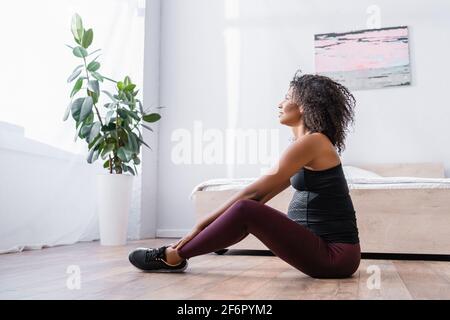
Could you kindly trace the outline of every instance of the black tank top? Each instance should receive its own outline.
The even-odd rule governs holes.
[[[354,244],[359,243],[355,212],[342,166],[342,162],[341,164],[325,170],[315,171],[303,168],[290,179],[291,184],[295,189],[293,197],[289,205],[287,216],[305,227],[328,242],[350,243]]]

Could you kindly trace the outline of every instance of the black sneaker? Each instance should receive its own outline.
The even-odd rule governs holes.
[[[163,247],[150,249],[151,248],[138,248],[132,251],[129,255],[129,260],[135,267],[144,271],[151,272],[183,272],[187,268],[188,264],[187,259],[185,259],[177,265],[171,265],[166,262],[165,249],[169,246],[161,246]]]

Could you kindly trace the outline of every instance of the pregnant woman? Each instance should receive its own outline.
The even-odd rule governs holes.
[[[291,127],[295,139],[282,154],[277,165],[269,172],[237,193],[219,208],[197,224],[190,233],[176,243],[158,248],[138,248],[130,253],[129,259],[132,264],[141,270],[153,272],[181,272],[186,269],[190,258],[226,248],[242,240],[250,233],[257,237],[277,256],[303,273],[315,278],[342,278],[349,277],[358,269],[361,256],[355,212],[339,155],[345,147],[344,143],[348,124],[353,123],[355,100],[349,90],[342,85],[324,76],[306,74],[302,75],[297,72],[290,84],[289,89],[283,101],[279,105],[279,123]],[[289,206],[287,215],[264,204],[292,184],[295,192]]]

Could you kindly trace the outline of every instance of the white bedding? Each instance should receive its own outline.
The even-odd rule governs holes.
[[[431,178],[409,177],[383,177],[346,177],[349,189],[437,189],[450,189],[450,178]],[[258,178],[250,178],[228,179],[213,179],[205,181],[197,185],[193,190],[190,197],[197,191],[208,191],[231,190],[237,190],[243,188],[257,179]]]

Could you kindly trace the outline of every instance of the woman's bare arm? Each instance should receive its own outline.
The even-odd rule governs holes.
[[[264,203],[268,202],[270,200],[278,194],[284,190],[291,185],[290,180],[288,179],[278,188],[267,194],[261,199],[260,198],[259,202]]]
[[[262,176],[257,180],[235,194],[225,203],[211,214],[200,221],[197,226],[203,229],[239,200],[250,199],[265,203],[290,185],[290,177],[292,176],[305,165],[311,161],[316,155],[318,151],[318,137],[313,134],[302,137],[290,145],[281,156],[278,164],[269,171],[269,173]]]
[[[212,213],[209,215],[205,217],[200,221],[196,225],[201,229],[205,228],[207,226],[211,223],[224,212],[236,202],[239,200],[246,199],[251,199],[254,197],[253,196],[248,190],[244,189],[236,193],[230,198],[221,206]]]
[[[269,200],[269,196],[273,197],[284,189],[283,187],[287,187],[291,177],[296,173],[304,166],[316,158],[319,152],[320,142],[321,137],[312,133],[301,138],[290,145],[281,156],[276,166],[267,174],[262,176],[256,181],[247,187],[256,194],[255,199],[259,201],[262,199]],[[277,194],[276,191],[280,191]]]

